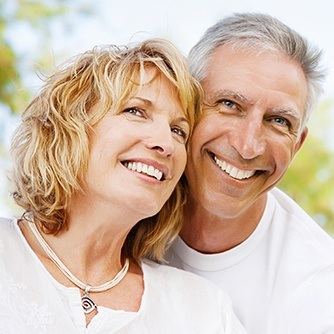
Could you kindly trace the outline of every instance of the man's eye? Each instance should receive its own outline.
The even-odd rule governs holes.
[[[220,101],[220,103],[227,107],[231,109],[236,107],[235,103],[230,100],[224,99]]]
[[[146,117],[146,116],[144,111],[140,109],[135,107],[130,107],[132,108],[127,108],[123,110],[123,113],[125,113],[132,116],[142,117]]]
[[[274,117],[273,120],[275,123],[280,125],[290,127],[290,122],[286,119],[282,117]]]

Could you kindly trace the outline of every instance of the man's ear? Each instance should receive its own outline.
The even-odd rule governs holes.
[[[300,149],[304,143],[308,134],[308,129],[309,128],[305,127],[301,134],[300,134],[298,142],[296,143],[295,150],[294,154],[296,154]]]

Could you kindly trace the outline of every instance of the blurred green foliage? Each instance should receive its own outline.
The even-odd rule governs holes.
[[[22,77],[27,71],[22,65],[28,56],[27,53],[18,53],[14,45],[30,44],[24,38],[31,38],[32,35],[38,39],[38,45],[34,51],[34,59],[30,59],[31,63],[36,62],[43,64],[47,67],[51,65],[51,60],[45,56],[46,49],[53,49],[48,47],[52,41],[52,36],[53,22],[66,29],[68,35],[75,25],[73,16],[83,15],[90,16],[92,12],[83,1],[74,0],[0,0],[0,103],[10,108],[11,112],[20,112],[26,104],[31,95],[27,87],[23,84]],[[22,29],[31,33],[26,36],[20,36]],[[15,27],[21,27],[15,35],[8,33],[15,31]],[[14,38],[16,43],[12,42]]]
[[[44,37],[44,41],[48,39],[48,32],[46,20],[58,17],[66,12],[66,7],[62,1],[55,2],[47,1],[15,0],[0,0],[0,88],[0,103],[9,107],[11,111],[16,112],[20,111],[27,101],[29,97],[29,93],[22,83],[22,79],[20,71],[21,56],[16,53],[6,33],[13,26],[23,22],[34,29],[36,29],[36,33]],[[23,36],[17,36],[18,39]]]
[[[1,53],[0,62],[0,100],[2,104],[9,106],[12,110],[16,110],[21,103],[20,102],[15,95],[17,90],[22,90],[22,84],[18,70],[18,59],[9,43],[5,39],[4,32],[5,34],[6,29],[5,29],[8,24],[8,18],[3,15],[3,0],[1,0],[0,3],[0,55]]]
[[[298,153],[280,184],[279,187],[285,191],[311,215],[324,229],[334,236],[334,143],[332,137],[334,124],[331,112],[334,106],[333,101],[328,100],[321,103],[319,107],[314,113],[310,121],[309,132],[308,136],[304,145]]]
[[[57,32],[60,28],[66,37],[76,30],[77,18],[88,19],[94,15],[93,5],[84,0],[0,0],[0,118],[0,169],[1,177],[0,202],[15,216],[19,216],[21,211],[9,195],[10,184],[5,175],[9,166],[8,144],[4,144],[5,135],[9,135],[5,125],[7,118],[3,117],[2,113],[20,114],[34,93],[35,88],[31,82],[37,78],[34,72],[39,72],[42,66],[47,69],[52,68],[54,59],[60,55],[51,55],[49,50],[53,50],[52,44],[56,42]],[[40,68],[36,71],[35,64]]]

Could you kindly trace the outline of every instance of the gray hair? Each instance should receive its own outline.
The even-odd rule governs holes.
[[[279,51],[298,63],[301,67],[306,77],[308,89],[308,94],[306,108],[303,121],[303,127],[305,126],[313,109],[316,107],[320,96],[323,91],[322,85],[326,74],[320,63],[322,56],[322,51],[318,48],[312,45],[304,38],[299,34],[275,18],[266,14],[254,13],[236,13],[219,21],[214,25],[208,29],[196,45],[191,49],[189,54],[190,68],[193,76],[199,81],[205,80],[207,74],[206,72],[211,56],[218,47],[225,45],[230,45],[235,50],[239,48],[246,49],[252,52],[258,53],[270,51]]]

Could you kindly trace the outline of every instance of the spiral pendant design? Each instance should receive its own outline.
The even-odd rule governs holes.
[[[89,294],[84,294],[81,299],[83,310],[85,314],[89,314],[90,313],[96,309],[97,309],[97,307],[95,303],[88,295]]]

